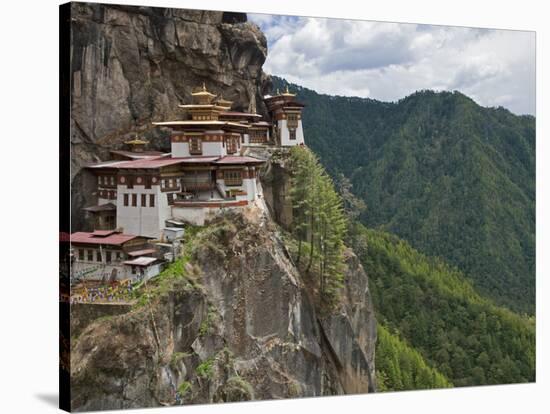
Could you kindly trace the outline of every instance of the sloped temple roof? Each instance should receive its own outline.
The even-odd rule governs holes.
[[[247,156],[206,156],[202,157],[194,156],[192,157],[168,158],[163,157],[142,159],[127,161],[121,161],[106,163],[101,163],[89,165],[88,168],[98,169],[102,168],[115,169],[156,169],[171,165],[184,164],[191,164],[206,163],[216,165],[247,164],[258,164],[266,162],[263,160]]]
[[[71,234],[70,239],[72,243],[76,243],[119,246],[123,244],[140,236],[124,234],[112,231],[108,231],[102,232],[96,231],[92,233],[86,232],[78,232]]]

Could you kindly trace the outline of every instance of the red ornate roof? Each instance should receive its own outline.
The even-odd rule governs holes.
[[[225,156],[221,158],[214,162],[214,164],[237,164],[258,163],[263,163],[266,161],[255,158],[246,156]]]
[[[70,239],[72,244],[73,243],[96,244],[120,246],[129,241],[134,239],[139,236],[119,233],[115,232],[105,231],[97,231],[92,233],[90,232],[78,232],[71,234]],[[106,235],[102,234],[109,233]]]

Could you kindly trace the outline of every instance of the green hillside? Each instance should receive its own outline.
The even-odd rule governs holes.
[[[379,323],[400,336],[409,345],[420,353],[429,366],[434,368],[456,386],[526,382],[535,381],[535,331],[534,320],[522,317],[480,296],[457,269],[448,266],[438,259],[430,258],[418,252],[406,242],[393,235],[374,230],[368,230],[358,223],[352,230],[353,247],[369,275],[372,295]],[[377,348],[377,360],[386,361],[376,368],[385,372],[389,381],[399,381],[400,375],[388,370],[388,352],[384,350],[384,333]]]
[[[452,384],[438,371],[427,364],[421,354],[409,346],[396,335],[391,333],[382,325],[378,324],[377,332],[378,336],[376,351],[377,392],[391,391],[412,390],[442,388],[452,387]]]
[[[535,307],[535,119],[530,116],[517,116],[502,108],[494,109],[484,108],[460,93],[418,92],[395,103],[385,103],[368,99],[327,96],[291,84],[290,87],[307,106],[304,112],[304,128],[308,146],[314,151],[331,174],[342,173],[352,181],[354,193],[366,202],[367,208],[361,219],[366,225],[393,233],[408,241],[417,249],[431,256],[440,256],[447,262],[457,266],[469,277],[480,292],[517,311],[533,314]],[[274,77],[274,88],[284,88],[285,81]]]

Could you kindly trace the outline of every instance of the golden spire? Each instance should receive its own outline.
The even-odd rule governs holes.
[[[280,92],[278,87],[276,90],[276,95],[280,95]]]
[[[207,96],[212,98],[217,96],[207,91],[205,83],[203,81],[202,86],[201,88],[200,86],[197,92],[192,92],[191,95],[194,96]]]
[[[144,140],[139,138],[137,134],[136,133],[135,137],[128,141],[123,142],[126,144],[133,145],[143,145],[148,144],[149,141]]]
[[[285,90],[285,92],[281,95],[285,96],[289,96],[292,97],[296,96],[296,94],[289,91],[288,85],[287,83]]]

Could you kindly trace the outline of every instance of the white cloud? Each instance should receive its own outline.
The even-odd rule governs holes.
[[[269,48],[268,58],[264,66],[266,71],[322,93],[366,97],[388,101],[400,99],[420,89],[459,90],[485,106],[504,106],[516,113],[535,113],[535,33],[527,32],[363,21],[262,15],[249,15],[249,19],[260,26],[268,38]]]

